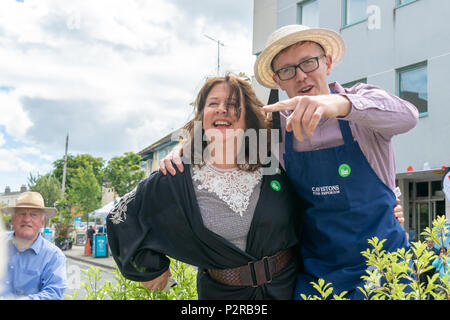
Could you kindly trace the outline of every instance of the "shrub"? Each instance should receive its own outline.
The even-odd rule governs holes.
[[[160,290],[154,292],[146,288],[139,282],[135,282],[124,278],[117,268],[114,272],[114,282],[109,281],[100,286],[99,283],[102,278],[102,271],[97,267],[92,267],[85,271],[83,276],[84,280],[81,285],[88,294],[82,299],[89,300],[197,300],[196,279],[197,272],[195,268],[182,262],[171,259],[171,272],[173,277],[176,281],[177,285],[165,292]],[[66,296],[66,298],[72,300],[77,299],[78,295],[78,290],[71,296]]]
[[[441,300],[448,299],[450,295],[449,274],[440,279],[439,273],[426,277],[428,281],[422,281],[424,272],[428,271],[433,268],[432,263],[437,257],[432,251],[427,251],[425,241],[412,242],[410,251],[403,248],[393,252],[386,252],[383,248],[383,244],[386,240],[380,240],[375,237],[368,240],[371,248],[360,253],[366,258],[367,269],[366,274],[361,277],[365,282],[364,286],[356,288],[364,294],[366,300],[423,300],[430,299]],[[303,300],[343,300],[347,292],[343,292],[338,295],[333,293],[332,283],[326,283],[323,279],[311,283],[319,295],[300,295]],[[422,234],[426,240],[430,239],[440,246],[447,244],[447,237],[446,218],[442,216],[433,221],[433,229],[426,228]]]

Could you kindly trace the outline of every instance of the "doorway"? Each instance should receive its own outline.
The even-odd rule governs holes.
[[[409,225],[409,233],[410,241],[424,241],[425,239],[422,233],[426,228],[432,228],[432,222],[439,216],[445,215],[445,199],[441,189],[441,181],[420,181],[418,182],[409,182],[409,193],[410,197],[409,208],[409,216],[410,220]]]

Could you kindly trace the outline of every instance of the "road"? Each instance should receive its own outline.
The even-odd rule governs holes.
[[[85,277],[87,274],[83,271],[87,271],[91,267],[98,268],[90,264],[79,261],[73,259],[67,258],[66,261],[68,287],[66,291],[65,296],[73,297],[75,291],[79,291],[77,295],[76,300],[82,300],[86,297],[86,292],[82,285],[82,283],[87,281]],[[102,272],[101,277],[99,284],[100,286],[109,281],[113,283],[115,282],[113,270],[107,268],[103,268],[99,267]]]

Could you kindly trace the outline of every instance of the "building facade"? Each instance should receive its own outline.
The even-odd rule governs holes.
[[[429,227],[436,217],[442,215],[450,216],[450,202],[442,191],[442,180],[445,168],[450,166],[450,91],[445,89],[446,78],[450,65],[450,30],[448,26],[446,13],[450,12],[450,1],[444,0],[254,0],[253,54],[257,55],[261,52],[270,33],[279,27],[290,24],[303,24],[313,27],[329,28],[340,33],[346,42],[347,52],[343,62],[333,70],[329,78],[330,82],[336,81],[345,86],[351,86],[359,81],[376,85],[411,102],[418,107],[420,114],[419,124],[408,133],[396,136],[393,141],[397,168],[397,184],[403,193],[400,198],[405,214],[405,229],[412,240],[417,240],[424,228]],[[254,80],[256,93],[263,101],[267,101],[269,91],[261,87]]]
[[[0,193],[0,201],[1,207],[15,206],[17,200],[22,193],[27,191],[27,187],[24,185],[22,185],[19,191],[11,191],[11,188],[8,186],[5,187],[5,189],[4,193]]]
[[[141,167],[145,172],[147,177],[154,171],[159,169],[159,162],[178,144],[179,140],[177,137],[179,137],[178,133],[179,133],[181,129],[171,133],[144,149],[137,153],[142,157],[140,163]]]

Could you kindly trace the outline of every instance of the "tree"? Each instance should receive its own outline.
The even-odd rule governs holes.
[[[104,160],[100,157],[95,157],[91,155],[87,154],[83,154],[74,156],[69,154],[67,157],[66,178],[66,190],[70,189],[72,183],[72,179],[76,173],[78,168],[92,168],[94,175],[97,181],[101,186],[101,182],[103,174]],[[64,158],[54,161],[53,164],[54,168],[53,173],[58,180],[62,183],[64,160]]]
[[[58,211],[62,217],[62,222],[73,223],[73,217],[71,213],[72,206],[70,202],[67,198],[67,193],[65,198],[64,196],[61,200],[58,201],[57,206]]]
[[[52,173],[48,173],[44,175],[39,175],[35,177],[30,174],[28,185],[30,191],[39,192],[42,196],[44,200],[45,207],[51,207],[55,206],[55,202],[56,202],[62,199],[61,183]]]
[[[4,206],[0,200],[0,224],[1,226],[2,222],[7,230],[11,229],[9,227],[11,223],[12,216],[8,214],[8,215],[3,214],[1,210],[2,207]]]
[[[141,156],[132,152],[127,152],[123,155],[118,157],[113,157],[108,163],[104,171],[104,176],[110,183],[119,196],[122,196],[135,188],[139,181],[143,179],[146,173],[140,169],[139,162]]]
[[[87,221],[87,214],[93,211],[101,206],[101,187],[92,167],[86,167],[81,166],[76,169],[72,177],[70,186],[68,190],[68,198],[70,202],[75,209],[77,214],[82,213],[85,221]]]

